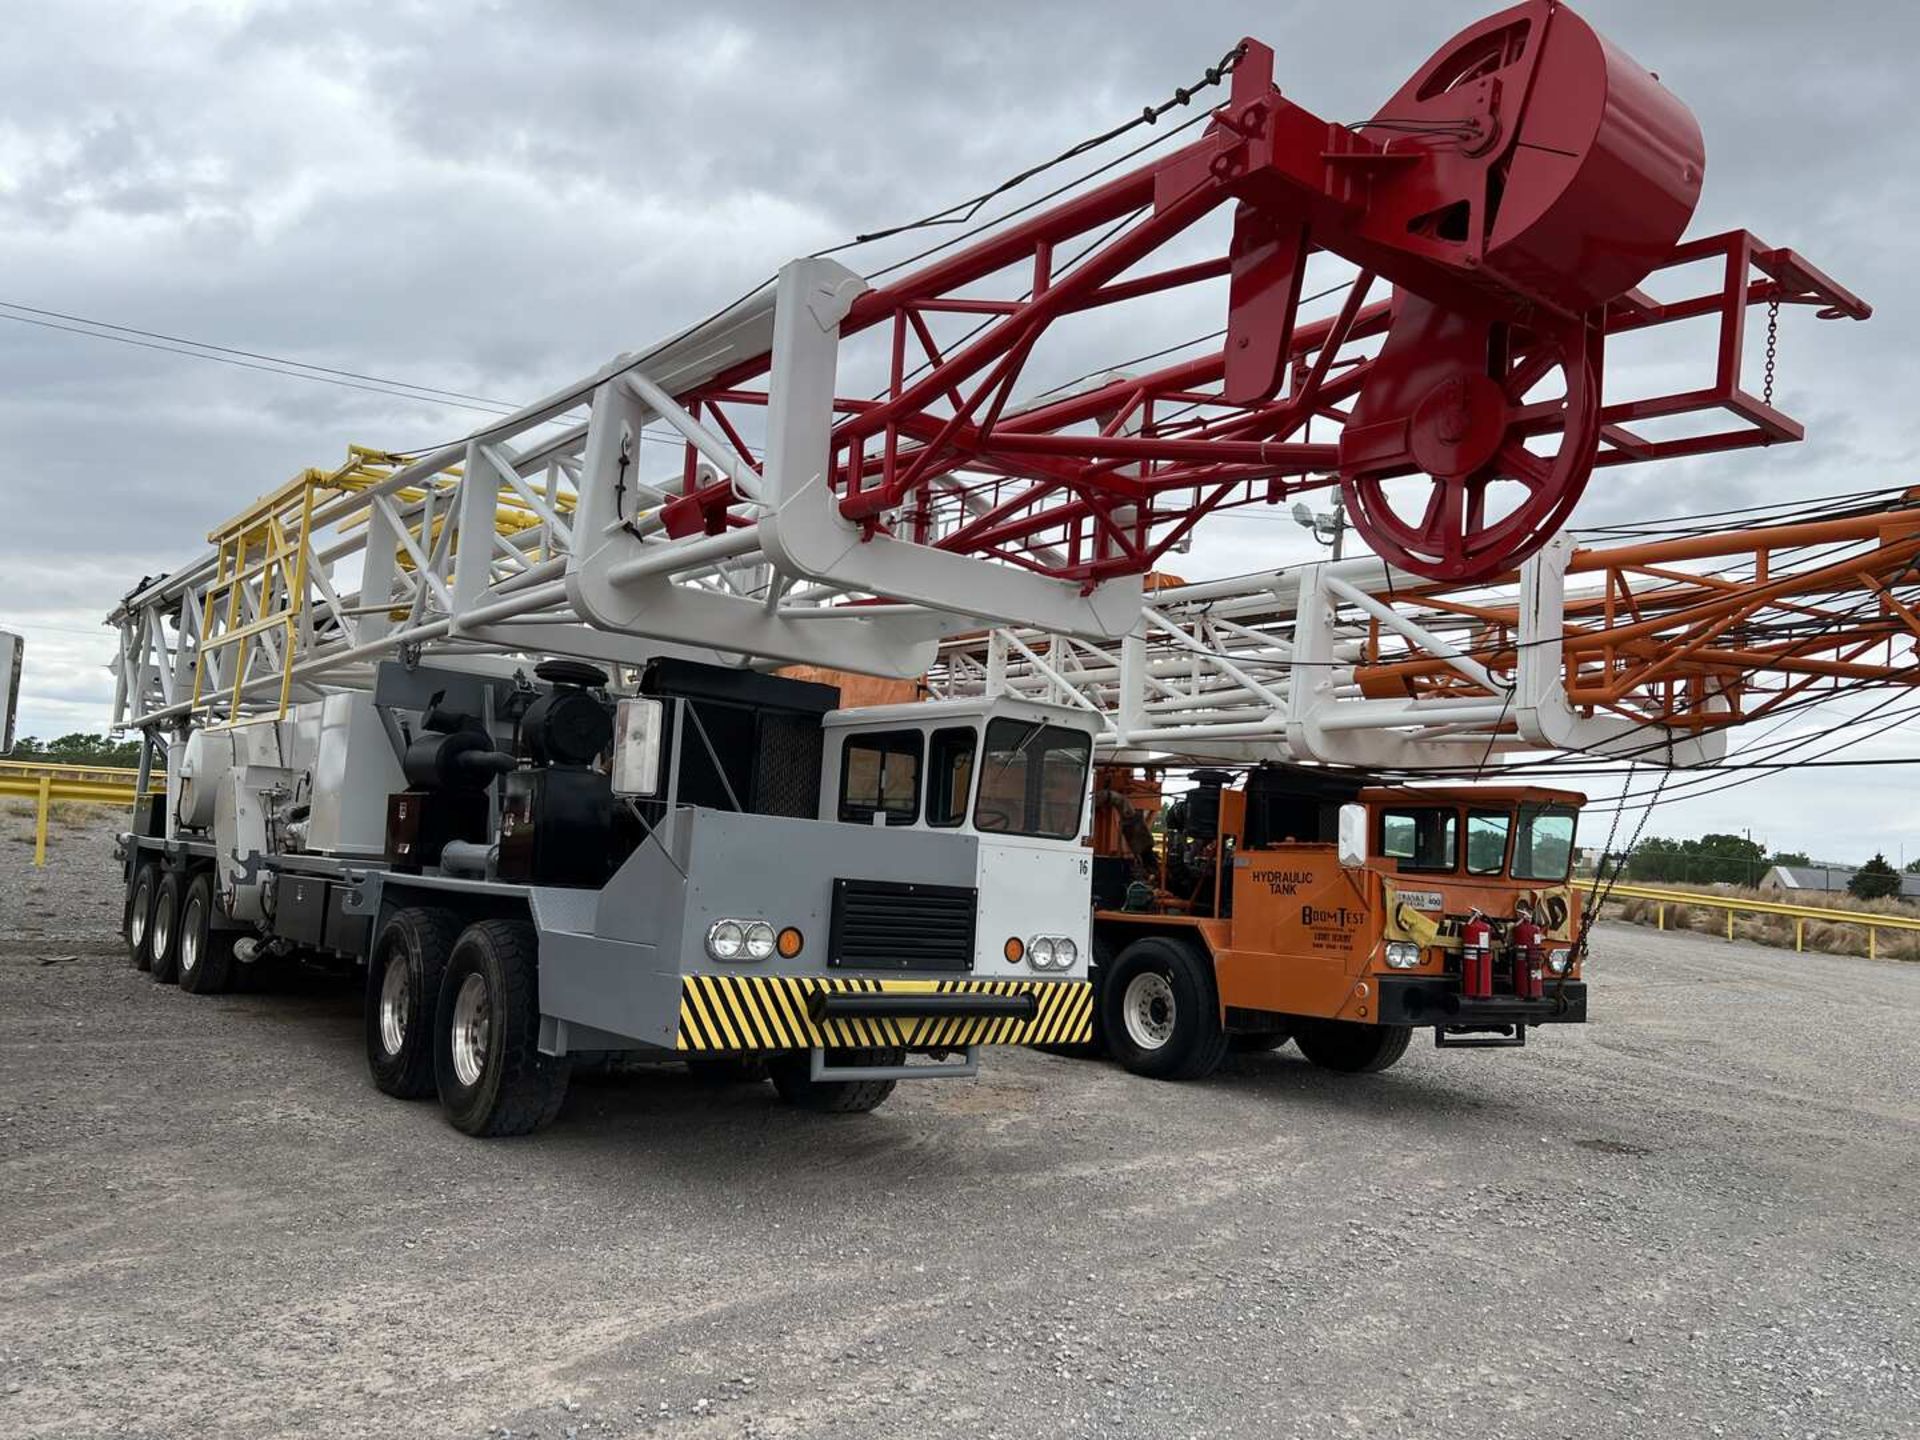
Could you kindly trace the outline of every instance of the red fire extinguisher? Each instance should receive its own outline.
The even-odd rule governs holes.
[[[1530,1000],[1542,999],[1544,992],[1543,959],[1540,927],[1527,915],[1518,920],[1512,930],[1514,990],[1516,998]]]
[[[1463,996],[1469,999],[1486,999],[1493,995],[1492,972],[1493,931],[1486,918],[1477,909],[1472,911],[1461,931],[1462,978]]]

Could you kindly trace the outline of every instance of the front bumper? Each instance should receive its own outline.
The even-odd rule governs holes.
[[[728,974],[683,976],[676,1050],[698,1052],[725,1052],[900,1047],[910,1050],[951,1050],[969,1047],[1087,1044],[1092,1038],[1092,987],[1089,981],[861,979]]]
[[[1567,981],[1561,995],[1558,980],[1548,980],[1543,1000],[1518,1000],[1511,996],[1498,996],[1485,1000],[1466,1000],[1459,994],[1459,982],[1451,977],[1380,977],[1378,982],[1377,1016],[1380,1024],[1421,1026],[1440,1025],[1534,1025],[1560,1023],[1584,1023],[1587,1018],[1587,987],[1583,981]]]

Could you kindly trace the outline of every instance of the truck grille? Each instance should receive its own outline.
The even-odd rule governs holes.
[[[834,882],[828,960],[832,966],[881,969],[968,971],[972,965],[977,891],[969,887],[838,878]]]

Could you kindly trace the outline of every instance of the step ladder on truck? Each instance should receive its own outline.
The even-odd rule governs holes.
[[[1140,623],[1144,576],[1213,513],[1340,484],[1360,535],[1405,578],[1456,584],[1504,574],[1549,543],[1597,467],[1799,438],[1795,421],[1741,386],[1742,317],[1756,304],[1864,319],[1868,308],[1793,254],[1739,232],[1681,243],[1701,185],[1701,137],[1687,109],[1563,4],[1531,0],[1462,31],[1365,125],[1328,124],[1273,85],[1273,49],[1250,39],[1151,117],[1225,87],[1204,128],[1127,172],[1088,180],[870,278],[816,255],[707,319],[445,446],[400,456],[355,449],[338,469],[306,471],[216,528],[198,558],[134,586],[117,609],[116,724],[143,735],[142,772],[166,760],[168,795],[142,807],[126,844],[127,940],[155,977],[204,992],[270,955],[332,956],[366,970],[368,1063],[390,1094],[438,1094],[453,1124],[477,1134],[528,1131],[553,1114],[576,1056],[639,1052],[769,1071],[787,1098],[824,1109],[869,1109],[901,1077],[964,1073],[993,1045],[1083,1043],[1091,1032],[1088,799],[1096,717],[1071,699],[958,693],[925,711],[847,706],[782,666],[915,680],[934,673],[943,642],[1009,627],[1116,646]],[[1603,404],[1604,344],[1685,320],[1719,332],[1712,383]],[[1125,345],[1225,307],[1225,328],[1148,373],[1122,364],[1074,381],[1051,330],[1087,322]],[[1344,278],[1323,315],[1306,275],[1329,264]],[[1208,253],[1195,228],[1232,210],[1231,238]],[[1641,433],[1646,420],[1686,421],[1682,439]],[[1637,288],[1669,270],[1677,298]]]

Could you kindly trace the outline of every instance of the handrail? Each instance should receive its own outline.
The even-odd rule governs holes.
[[[133,767],[113,767],[71,763],[48,759],[26,761],[0,759],[0,774],[25,775],[37,776],[43,773],[58,775],[81,774],[115,777],[130,786],[137,780],[138,770]],[[163,772],[155,770],[155,778],[163,778]]]
[[[1795,919],[1795,952],[1804,952],[1804,927],[1808,920],[1837,924],[1857,924],[1868,928],[1868,958],[1876,958],[1877,930],[1920,931],[1920,918],[1830,909],[1819,907],[1622,883],[1611,886],[1610,895],[1656,902],[1656,927],[1664,931],[1667,905],[1678,905],[1726,911],[1728,940],[1733,939],[1733,923],[1736,913],[1775,915]]]
[[[44,868],[51,806],[55,801],[133,806],[136,800],[137,769],[78,765],[36,761],[0,761],[0,797],[31,798],[36,804],[34,866]],[[148,794],[164,789],[164,775],[157,771],[150,777]]]

